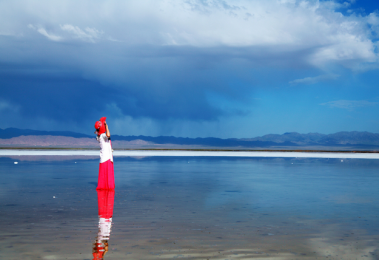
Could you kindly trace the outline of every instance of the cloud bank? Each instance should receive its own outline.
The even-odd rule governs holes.
[[[16,0],[0,2],[0,83],[7,88],[3,92],[3,99],[19,107],[17,116],[52,121],[57,125],[69,119],[76,124],[87,124],[87,120],[105,112],[119,119],[128,118],[133,121],[159,122],[161,128],[171,120],[202,122],[216,122],[230,116],[242,116],[251,113],[255,90],[283,84],[312,84],[337,78],[341,69],[357,72],[378,68],[377,38],[379,29],[379,14],[358,15],[353,10],[343,15],[340,10],[349,10],[349,3],[340,4],[333,1],[307,1],[285,0],[250,1],[204,0],[80,1]],[[323,76],[311,77],[303,74],[302,70],[316,72]],[[284,73],[276,72],[290,69],[294,77],[290,78]]]
[[[103,34],[105,40],[117,40],[129,45],[180,46],[191,46],[200,48],[217,46],[262,48],[267,52],[278,55],[284,52],[307,50],[306,62],[321,66],[328,62],[355,61],[376,62],[378,57],[375,51],[376,43],[371,40],[378,29],[378,16],[375,12],[365,17],[353,14],[346,16],[336,11],[347,6],[330,1],[280,1],[276,0],[258,1],[183,0],[179,1],[168,0],[158,1],[149,0],[141,1],[65,1],[60,3],[43,1],[23,1],[1,2],[3,20],[9,21],[1,24],[1,30],[13,34],[26,34],[25,25],[36,30],[48,39],[53,41],[62,40],[69,41],[74,39],[92,42]],[[15,14],[4,10],[17,10]],[[357,64],[345,64],[352,66]]]

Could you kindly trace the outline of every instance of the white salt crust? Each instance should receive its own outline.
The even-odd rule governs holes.
[[[201,157],[279,157],[302,158],[329,158],[352,159],[379,159],[379,153],[355,153],[311,152],[283,152],[239,151],[164,151],[142,150],[129,150],[125,151],[117,150],[113,152],[113,156],[118,157],[124,156],[137,157],[164,156],[183,156],[192,157],[196,156]],[[50,156],[48,155],[57,156],[99,156],[99,151],[93,150],[14,150],[16,149],[8,150],[0,150],[0,156]]]

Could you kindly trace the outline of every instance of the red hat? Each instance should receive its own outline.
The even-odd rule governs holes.
[[[95,126],[94,124],[95,129],[99,129],[102,125],[102,122],[100,121],[96,121]]]
[[[101,117],[103,118],[99,118],[101,119],[95,123],[95,129],[97,129],[98,133],[98,135],[102,135],[101,134],[106,132],[105,124],[104,122],[106,121],[106,117]]]

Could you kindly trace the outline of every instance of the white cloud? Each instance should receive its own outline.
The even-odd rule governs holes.
[[[379,14],[378,12],[374,12],[367,16],[367,22],[371,27],[371,29],[375,32],[378,37],[379,33]]]
[[[95,40],[99,39],[101,35],[104,33],[100,31],[95,28],[90,28],[88,27],[83,30],[76,26],[69,24],[60,25],[61,32],[62,31],[68,33],[67,37],[63,37],[62,35],[57,35],[47,31],[44,27],[36,25],[30,24],[28,24],[28,28],[32,29],[36,31],[46,37],[50,40],[55,41],[69,40],[71,38],[79,39],[80,40],[90,42],[95,42]]]
[[[50,40],[54,41],[58,41],[62,40],[62,37],[55,35],[51,33],[48,33],[45,28],[39,26],[35,26],[31,24],[30,25],[29,23],[28,28],[36,30],[38,32],[49,39]]]
[[[335,101],[332,101],[320,104],[321,105],[330,106],[328,107],[346,109],[351,110],[355,108],[363,107],[367,107],[374,106],[378,105],[378,102],[372,102],[365,100],[339,100]]]
[[[70,24],[63,24],[65,25],[60,25],[60,28],[64,31],[68,32],[74,36],[74,37],[84,41],[95,42],[96,39],[100,38],[100,35],[104,32],[101,32],[98,30],[94,28],[90,28],[88,27],[83,30],[78,27],[79,26],[74,26]]]
[[[294,85],[299,84],[313,84],[317,83],[321,81],[334,80],[338,78],[340,76],[335,74],[334,74],[331,74],[327,75],[322,75],[314,77],[308,77],[301,79],[297,79],[289,82],[289,83]]]
[[[101,38],[115,42],[122,42],[126,45],[179,46],[190,46],[204,48],[215,47],[246,48],[244,55],[247,59],[255,60],[256,56],[281,57],[286,54],[297,53],[291,58],[319,67],[326,68],[331,62],[357,70],[367,63],[378,63],[377,41],[373,34],[379,31],[379,16],[376,12],[366,16],[341,14],[337,9],[349,7],[349,2],[341,4],[333,1],[299,0],[190,0],[142,0],[130,1],[112,0],[97,2],[86,0],[80,1],[21,0],[17,1],[0,1],[0,30],[16,34],[21,34],[25,24],[43,24],[44,26],[33,28],[52,41],[76,39],[88,42],[95,42]],[[102,38],[104,31],[107,35]]]

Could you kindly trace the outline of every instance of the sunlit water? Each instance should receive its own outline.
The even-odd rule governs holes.
[[[347,159],[265,158],[184,157],[148,157],[142,158],[120,157],[115,158],[116,193],[97,194],[96,190],[98,159],[85,157],[14,156],[0,158],[0,242],[0,259],[100,259],[103,254],[105,259],[278,259],[378,259],[379,217],[379,160]]]

